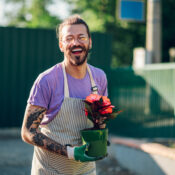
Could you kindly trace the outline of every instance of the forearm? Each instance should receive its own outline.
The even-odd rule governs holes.
[[[26,111],[22,128],[22,137],[24,141],[30,144],[34,145],[51,152],[54,153],[62,155],[67,156],[67,153],[66,146],[60,144],[49,138],[39,131],[39,126],[43,118],[46,109],[42,108],[36,108],[33,106],[28,106],[26,109]]]
[[[67,156],[67,153],[66,146],[60,144],[49,138],[42,133],[38,131],[33,131],[31,132],[30,133],[30,144],[32,144],[36,146],[40,146],[39,147],[51,152],[54,153],[62,155]]]

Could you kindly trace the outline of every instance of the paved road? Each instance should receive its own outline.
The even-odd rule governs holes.
[[[23,142],[21,139],[17,138],[5,139],[7,138],[0,138],[0,175],[30,175],[30,171],[32,158],[33,150],[33,146],[30,145]],[[130,172],[120,167],[116,161],[116,160],[111,159],[110,156],[109,157],[104,159],[97,162],[97,174],[100,175],[135,175]]]

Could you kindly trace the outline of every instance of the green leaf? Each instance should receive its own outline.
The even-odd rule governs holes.
[[[92,116],[88,114],[88,116],[87,116],[89,120],[90,120],[94,123],[93,121],[93,117]]]
[[[87,109],[88,113],[92,114],[92,112],[91,105],[87,103],[85,103],[85,108]]]

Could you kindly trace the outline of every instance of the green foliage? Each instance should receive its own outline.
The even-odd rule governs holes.
[[[21,7],[17,10],[16,14],[9,12],[11,13],[5,13],[9,20],[10,18],[9,25],[10,26],[24,27],[39,28],[55,28],[55,27],[59,22],[60,24],[60,19],[58,19],[58,17],[50,15],[47,9],[47,6],[52,3],[52,0],[33,0],[29,2],[26,0],[6,0],[6,3],[10,3],[19,5]]]
[[[92,115],[92,111],[91,106],[90,104],[85,102],[85,107],[87,110],[87,112],[88,110],[91,115]]]
[[[130,65],[132,64],[133,50],[136,47],[144,47],[145,45],[145,23],[128,22],[119,20],[117,16],[118,11],[117,4],[117,0],[97,0],[93,1],[85,0],[65,0],[69,3],[72,4],[73,8],[72,10],[72,14],[77,13],[81,15],[85,20],[88,24],[92,32],[105,32],[111,34],[113,39],[112,48],[112,54],[111,67],[115,68],[116,66]]]
[[[86,20],[90,27],[91,31],[106,32],[111,34],[113,38],[112,51],[112,58],[111,67],[114,68],[118,66],[124,66],[132,64],[133,50],[136,47],[145,47],[146,29],[146,24],[144,23],[128,22],[121,20],[117,17],[118,10],[117,5],[118,0],[91,0],[93,1],[87,0],[65,0],[74,6],[72,13],[79,13]],[[162,62],[169,62],[169,50],[171,47],[175,47],[175,34],[174,36],[175,25],[174,21],[175,17],[174,9],[175,9],[175,0],[161,0],[162,6]],[[146,6],[147,1],[145,1]]]

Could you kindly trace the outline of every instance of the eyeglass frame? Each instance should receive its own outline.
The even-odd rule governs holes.
[[[71,43],[75,42],[75,38],[79,43],[86,43],[89,39],[89,37],[84,35],[85,34],[80,34],[76,39],[74,36],[70,35],[66,36],[64,40],[62,39],[61,41],[67,44],[71,44]],[[72,39],[72,41],[66,41],[70,36]],[[86,40],[84,41],[82,41],[78,38],[86,38]]]

